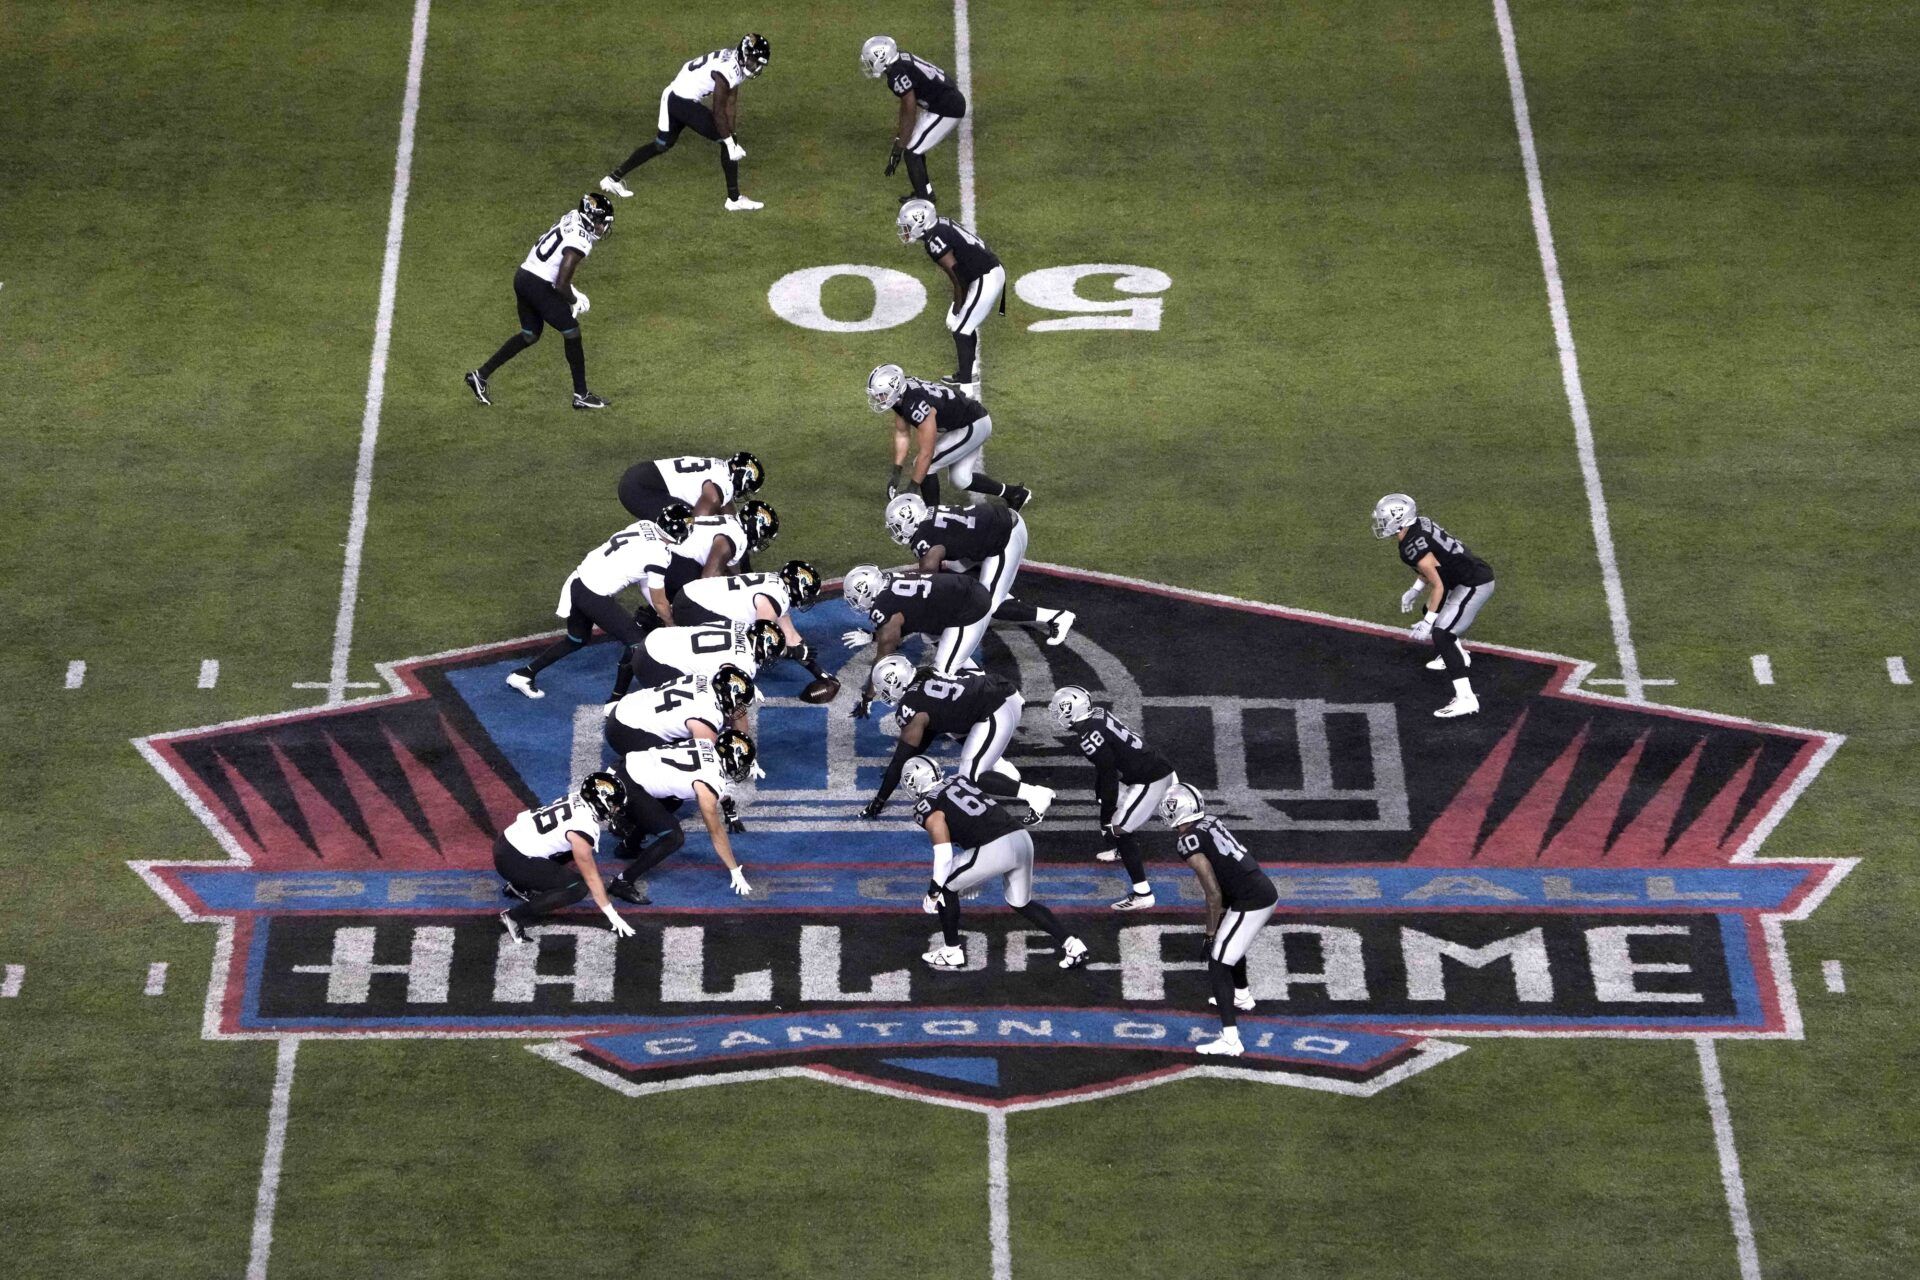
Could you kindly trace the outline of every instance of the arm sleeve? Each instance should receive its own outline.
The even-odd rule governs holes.
[[[905,738],[905,728],[896,743],[896,750],[888,765],[875,798],[883,803],[889,799],[898,785],[905,762],[921,751],[918,746],[909,745]]]

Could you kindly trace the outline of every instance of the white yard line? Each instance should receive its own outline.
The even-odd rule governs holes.
[[[1586,495],[1625,698],[1634,702],[1644,701],[1646,688],[1632,636],[1623,588],[1562,281],[1556,255],[1508,0],[1492,0],[1509,88],[1537,246]],[[1734,1136],[1714,1040],[1701,1036],[1695,1042],[1742,1279],[1759,1280],[1760,1268]],[[1755,679],[1760,678],[1760,658],[1755,659]]]
[[[1764,686],[1770,686],[1774,684],[1774,679],[1770,656],[1765,654],[1754,654],[1750,658],[1753,679],[1758,684]]]
[[[1885,661],[1886,669],[1891,683],[1898,685],[1908,685],[1912,683],[1904,657],[1896,656],[1888,656]]]
[[[1822,963],[1823,980],[1827,991],[1833,994],[1845,994],[1847,989],[1845,975],[1842,962],[1838,960],[1827,960]]]
[[[146,996],[159,996],[164,995],[169,965],[165,961],[150,963],[147,973],[143,991]]]
[[[201,689],[211,689],[216,687],[220,671],[220,662],[216,659],[203,659],[200,665],[197,683],[197,687]]]
[[[1009,1189],[1007,1150],[1007,1118],[1005,1110],[996,1108],[987,1112],[988,1138],[988,1167],[989,1222],[993,1280],[1011,1280]]]
[[[246,1280],[266,1280],[290,1109],[291,1094],[300,1039],[294,1035],[279,1040],[275,1080],[272,1093],[264,1154],[257,1196]]]
[[[64,687],[68,690],[74,690],[82,687],[86,675],[87,665],[84,660],[71,660],[66,669]]]
[[[0,978],[0,998],[17,998],[22,988],[25,974],[25,966],[21,964],[7,964],[4,969],[4,976]]]

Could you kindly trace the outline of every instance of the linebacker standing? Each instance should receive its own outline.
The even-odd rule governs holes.
[[[582,195],[578,207],[566,213],[536,241],[514,276],[514,290],[521,328],[481,366],[464,374],[465,384],[482,405],[491,405],[487,382],[499,367],[535,343],[549,324],[561,334],[573,382],[572,408],[580,411],[607,408],[607,402],[586,388],[584,349],[576,320],[590,309],[587,296],[571,284],[577,268],[590,253],[594,244],[612,229],[613,209],[607,198],[594,192]]]
[[[1200,793],[1186,784],[1170,788],[1160,806],[1160,816],[1179,833],[1178,848],[1198,878],[1207,904],[1208,973],[1214,995],[1210,1001],[1219,1011],[1223,1028],[1220,1038],[1196,1046],[1200,1054],[1238,1056],[1244,1051],[1237,1028],[1236,1011],[1251,1011],[1254,1005],[1245,958],[1255,937],[1271,916],[1279,899],[1276,888],[1247,849],[1217,819],[1206,815]]]
[[[1137,831],[1155,814],[1168,789],[1179,781],[1169,761],[1145,745],[1141,737],[1109,711],[1095,707],[1084,687],[1069,685],[1057,690],[1048,707],[1057,727],[1073,736],[1076,747],[1096,765],[1096,788],[1102,831],[1112,850],[1095,856],[1105,862],[1117,856],[1125,867],[1131,881],[1130,895],[1111,904],[1114,910],[1136,910],[1155,906],[1156,900],[1139,851]]]
[[[939,216],[933,203],[916,198],[903,204],[896,220],[902,243],[920,243],[931,260],[947,275],[954,297],[945,321],[956,345],[956,372],[942,381],[978,396],[980,387],[975,377],[978,329],[999,301],[1004,311],[1005,268],[998,257],[973,232]]]
[[[1459,642],[1496,586],[1492,568],[1428,517],[1418,515],[1413,497],[1396,493],[1383,496],[1373,509],[1372,524],[1376,538],[1395,537],[1401,560],[1419,575],[1399,600],[1402,613],[1410,612],[1423,590],[1428,594],[1425,615],[1409,629],[1414,640],[1433,643],[1440,655],[1426,665],[1429,670],[1444,669],[1453,682],[1454,698],[1432,714],[1442,719],[1474,714],[1480,707],[1466,672],[1472,663]]]
[[[913,189],[911,196],[931,201],[934,197],[925,160],[926,153],[952,133],[967,112],[966,99],[941,68],[912,54],[901,52],[892,37],[877,34],[864,42],[859,60],[867,78],[882,79],[901,102],[886,176],[891,176],[904,156]]]

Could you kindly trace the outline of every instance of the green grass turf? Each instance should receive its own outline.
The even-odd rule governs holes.
[[[0,272],[0,418],[11,518],[0,524],[4,675],[1,960],[30,967],[24,995],[0,1006],[0,1217],[18,1274],[234,1275],[243,1269],[274,1051],[198,1039],[211,930],[184,926],[122,865],[127,858],[214,856],[204,832],[124,742],[129,735],[296,706],[327,664],[402,90],[409,6],[13,4],[0,14],[0,219],[14,248]],[[1160,333],[1034,334],[1020,302],[984,329],[995,473],[1034,484],[1037,557],[1384,619],[1403,576],[1363,523],[1379,491],[1408,487],[1501,571],[1485,637],[1584,655],[1616,676],[1490,10],[1483,5],[986,5],[973,10],[981,227],[1011,270],[1082,261],[1137,262],[1173,276]],[[1790,927],[1809,1039],[1722,1047],[1762,1259],[1769,1277],[1897,1277],[1915,1251],[1914,1006],[1897,942],[1913,928],[1914,694],[1886,684],[1882,658],[1916,651],[1897,551],[1913,534],[1914,30],[1883,5],[1549,6],[1527,1],[1514,15],[1642,663],[1674,701],[1853,735],[1768,850],[1867,859],[1810,923]],[[949,8],[812,4],[789,14],[480,4],[435,8],[353,666],[547,628],[554,583],[618,519],[612,480],[632,458],[750,445],[770,464],[786,550],[837,569],[876,552],[885,431],[859,394],[872,363],[942,372],[951,349],[931,310],[906,330],[840,336],[798,331],[766,308],[766,286],[792,268],[843,261],[931,271],[891,235],[890,96],[854,70],[859,40],[881,28],[951,68]],[[1690,1045],[1476,1041],[1467,1055],[1369,1101],[1195,1082],[1010,1121],[1016,1275],[1735,1275],[1732,1245]],[[302,1048],[273,1274],[981,1274],[987,1270],[983,1126],[978,1118],[797,1082],[626,1100],[507,1044],[345,1044]],[[499,374],[493,412],[466,401],[456,378],[513,330],[510,271],[536,233],[651,130],[658,87],[675,63],[754,24],[774,39],[775,65],[744,96],[745,188],[767,211],[724,216],[713,151],[694,136],[645,169],[583,274],[591,380],[617,407],[593,419],[568,412],[559,343],[550,338]],[[138,995],[148,961],[173,964],[165,999]],[[1849,995],[1820,988],[1822,958],[1847,963]],[[1751,652],[1771,652],[1780,684],[1752,685]],[[192,688],[205,656],[224,660],[217,690]],[[59,687],[73,657],[91,663],[84,690]],[[953,193],[953,144],[937,152],[936,181]]]

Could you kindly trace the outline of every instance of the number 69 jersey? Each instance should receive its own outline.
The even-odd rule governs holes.
[[[717,798],[729,795],[729,785],[722,773],[717,753],[712,743],[702,739],[693,739],[683,744],[628,753],[623,759],[622,766],[628,779],[645,794],[657,800],[694,800],[696,795],[695,784],[705,784]]]
[[[1023,824],[1006,808],[968,779],[956,776],[947,779],[934,791],[915,802],[916,821],[924,828],[931,815],[937,811],[946,819],[949,842],[958,848],[977,849],[1001,837],[1023,829]]]
[[[657,628],[647,634],[643,646],[647,656],[660,664],[688,675],[712,677],[723,664],[737,665],[751,677],[760,668],[749,635],[749,625],[740,621],[691,626]]]
[[[537,240],[520,267],[550,284],[556,283],[566,249],[575,250],[584,257],[590,254],[593,242],[587,231],[585,220],[578,210],[570,210]]]
[[[522,811],[502,834],[514,849],[531,858],[555,860],[571,857],[572,847],[569,834],[578,832],[591,845],[596,845],[602,828],[587,807],[576,798],[569,795],[540,808]]]
[[[615,705],[612,716],[618,723],[666,742],[678,742],[690,738],[687,722],[694,718],[705,723],[717,734],[727,724],[707,674],[690,675],[656,686],[635,691],[623,696]]]

